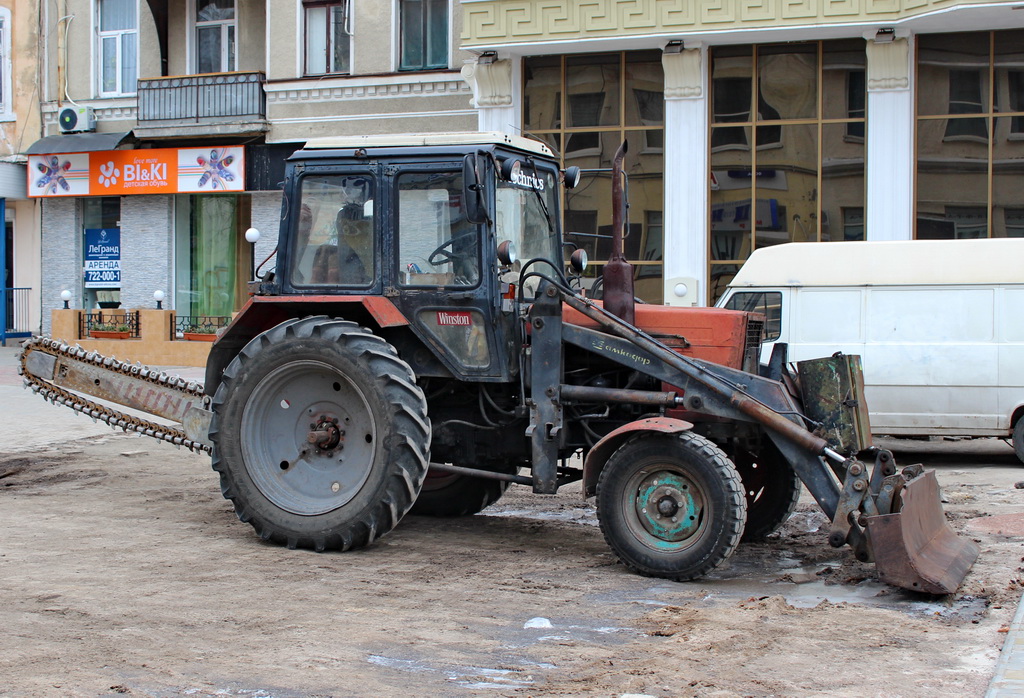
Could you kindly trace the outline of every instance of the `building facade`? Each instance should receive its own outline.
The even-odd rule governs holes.
[[[463,70],[475,90],[481,128],[514,129],[539,137],[560,153],[564,164],[582,166],[586,180],[565,199],[567,227],[597,260],[606,256],[603,233],[611,229],[609,164],[620,142],[628,141],[627,167],[630,204],[626,252],[635,266],[637,293],[649,301],[680,305],[713,303],[754,248],[791,241],[882,240],[1024,236],[1024,11],[1019,3],[936,0],[897,0],[669,2],[665,0],[592,0],[567,4],[542,0],[463,0],[462,47],[479,56]]]
[[[39,208],[38,203],[28,197],[26,184],[28,173],[22,151],[40,137],[40,123],[37,94],[39,74],[37,68],[39,37],[37,30],[39,4],[34,0],[0,0],[0,220],[4,222],[3,233],[0,237],[0,282],[0,332],[6,337],[9,331],[16,335],[39,330],[40,305],[39,300],[40,277]]]
[[[245,286],[257,266],[275,250],[285,159],[308,139],[329,135],[475,129],[478,120],[470,89],[458,71],[472,55],[458,49],[462,13],[456,0],[294,0],[43,0],[39,18],[43,52],[40,111],[45,135],[23,151],[41,176],[28,178],[29,195],[42,202],[42,284],[43,326],[64,289],[71,292],[75,307],[152,307],[157,290],[180,315],[223,317],[240,308],[246,297]],[[254,247],[244,237],[251,226],[263,234]]]

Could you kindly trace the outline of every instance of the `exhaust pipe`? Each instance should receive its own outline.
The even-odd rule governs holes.
[[[628,141],[623,141],[613,158],[612,189],[612,234],[611,253],[602,273],[603,287],[603,305],[606,311],[635,326],[634,287],[633,270],[623,254],[623,236],[626,214],[626,204],[623,183],[624,174],[622,164],[628,148]]]

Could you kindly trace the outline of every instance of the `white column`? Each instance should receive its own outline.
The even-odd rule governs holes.
[[[866,44],[867,60],[867,185],[865,231],[867,240],[911,240],[913,235],[914,187],[914,118],[912,54],[909,38],[899,38],[889,42],[877,42],[870,38]]]
[[[685,49],[674,53],[671,46],[662,56],[665,79],[664,222],[664,301],[666,305],[681,306],[705,305],[707,296],[708,172],[708,136],[707,79],[704,67],[707,53],[705,47]]]
[[[514,66],[512,60],[506,59],[497,60],[487,57],[481,57],[464,65],[461,71],[462,76],[471,87],[474,95],[473,104],[478,110],[478,130],[483,131],[496,131],[517,135],[520,131],[520,110],[515,106],[523,100],[513,100],[514,91],[518,81],[513,79]]]

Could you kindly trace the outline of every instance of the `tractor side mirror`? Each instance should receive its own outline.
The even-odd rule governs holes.
[[[476,224],[489,222],[489,217],[486,206],[485,193],[486,189],[482,182],[480,171],[480,161],[476,154],[470,153],[465,156],[463,164],[464,197],[466,217],[469,222]]]

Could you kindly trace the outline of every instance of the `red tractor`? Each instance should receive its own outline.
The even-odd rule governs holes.
[[[910,469],[898,474],[890,453],[870,447],[858,392],[856,357],[833,357],[792,375],[779,364],[765,377],[757,363],[763,317],[711,308],[677,308],[634,303],[629,267],[616,255],[606,267],[603,303],[580,294],[585,255],[577,249],[565,263],[559,191],[579,179],[575,167],[562,171],[546,145],[505,134],[472,133],[348,138],[309,144],[288,159],[276,268],[252,284],[252,297],[213,346],[206,371],[205,395],[193,387],[188,405],[170,415],[184,424],[177,432],[89,407],[73,390],[95,394],[93,369],[184,394],[184,386],[101,360],[54,340],[33,339],[22,356],[25,377],[46,396],[126,427],[211,453],[224,495],[261,537],[292,547],[343,550],[367,545],[396,526],[407,512],[444,516],[473,514],[497,500],[511,483],[525,483],[542,495],[582,479],[585,496],[596,495],[600,528],[623,564],[643,574],[682,580],[704,576],[728,558],[742,539],[761,538],[781,525],[795,505],[803,482],[832,521],[831,545],[851,545],[860,559],[877,561],[882,579],[908,588],[941,593],[955,590],[978,553],[973,543],[958,538],[945,523],[933,474]],[[621,170],[614,172],[615,237],[622,232]],[[131,390],[124,381],[106,392],[125,404]],[[844,385],[816,379],[824,373],[845,375]]]

